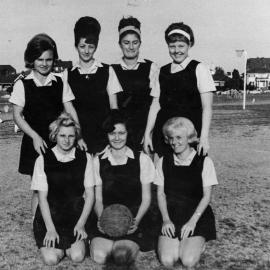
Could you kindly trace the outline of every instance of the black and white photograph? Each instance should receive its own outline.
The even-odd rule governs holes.
[[[0,270],[68,269],[91,270],[270,270],[270,0],[75,0],[0,0],[0,169]]]

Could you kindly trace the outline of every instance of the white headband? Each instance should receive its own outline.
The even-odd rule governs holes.
[[[183,35],[184,36],[190,41],[190,39],[191,39],[189,34],[186,32],[180,29],[175,29],[171,31],[168,33],[168,37],[169,36],[176,33],[179,34]]]
[[[136,32],[140,37],[141,35],[141,33],[139,29],[133,26],[126,26],[122,28],[119,30],[119,35],[120,35],[125,32],[128,31],[132,31]]]

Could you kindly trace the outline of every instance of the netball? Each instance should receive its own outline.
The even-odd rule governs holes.
[[[125,206],[120,204],[112,204],[104,209],[101,216],[100,221],[100,225],[104,232],[108,235],[112,237],[120,237],[126,235],[131,225],[133,220],[133,216],[129,209]]]

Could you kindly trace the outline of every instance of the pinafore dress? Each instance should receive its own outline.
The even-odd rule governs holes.
[[[200,137],[202,122],[202,105],[199,91],[197,87],[196,68],[199,62],[192,60],[184,70],[175,73],[171,73],[171,64],[167,64],[161,68],[159,78],[161,91],[159,100],[161,109],[158,113],[153,133],[153,144],[155,152],[160,156],[162,156],[170,151],[170,147],[165,143],[162,131],[163,126],[167,120],[173,117],[185,117],[192,121],[199,137]]]
[[[107,138],[102,128],[102,125],[110,110],[109,99],[107,92],[107,86],[109,75],[109,66],[102,63],[103,67],[98,67],[97,72],[92,74],[80,74],[77,68],[73,70],[68,70],[68,82],[75,97],[73,104],[76,110],[82,130],[82,136],[88,147],[88,153],[94,154],[103,150],[107,143]]]
[[[48,150],[44,156],[44,170],[46,174],[48,183],[48,196],[47,198],[53,222],[60,239],[59,244],[56,243],[55,248],[66,250],[75,242],[76,238],[73,232],[75,226],[80,218],[84,205],[84,200],[83,195],[85,190],[84,185],[84,177],[87,161],[86,153],[78,149],[76,149],[74,160],[65,163],[57,160],[52,150]],[[41,212],[38,206],[34,220],[34,234],[37,246],[40,248],[44,246],[43,241],[47,231]]]
[[[140,63],[137,70],[124,70],[120,64],[113,64],[112,66],[123,90],[122,92],[117,93],[118,107],[126,114],[133,142],[133,148],[136,150],[141,150],[142,146],[141,144],[144,134],[147,122],[148,114],[152,100],[150,85],[150,81],[149,76],[152,62],[148,60],[145,60],[145,63]]]
[[[63,110],[63,104],[62,100],[63,92],[63,83],[61,77],[56,77],[57,81],[52,81],[52,86],[47,86],[37,87],[33,80],[26,80],[22,79],[25,91],[25,105],[23,111],[24,118],[31,128],[37,132],[45,141],[49,149],[54,145],[49,139],[49,125],[60,115]],[[20,156],[19,167],[19,172],[23,174],[32,175],[35,161],[38,155],[33,146],[33,139],[26,134],[24,134],[22,140]]]
[[[122,165],[112,166],[109,160],[99,158],[100,164],[100,174],[102,181],[103,202],[104,208],[112,204],[122,204],[129,208],[135,218],[142,199],[141,193],[140,168],[140,162],[139,160],[140,152],[134,151],[135,159],[129,158],[126,164]],[[96,230],[96,237],[103,237],[115,241],[124,239],[133,241],[138,244],[142,251],[148,251],[154,249],[156,237],[154,237],[151,231],[151,223],[152,219],[147,212],[141,221],[137,230],[132,234],[117,238],[111,237]]]
[[[202,171],[205,157],[201,157],[196,154],[194,158],[189,166],[178,166],[174,165],[174,161],[173,154],[169,153],[163,157],[164,187],[166,197],[168,213],[171,220],[174,223],[176,231],[175,236],[181,241],[181,227],[191,218],[203,196]],[[204,237],[206,241],[216,239],[215,218],[211,207],[209,204],[198,221],[195,228],[193,236],[200,236]]]

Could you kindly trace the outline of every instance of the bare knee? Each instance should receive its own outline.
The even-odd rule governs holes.
[[[43,254],[43,260],[45,264],[51,266],[56,265],[58,264],[60,260],[59,256],[56,255],[58,254],[54,254],[50,253],[51,254]]]
[[[84,250],[78,249],[76,250],[75,250],[70,253],[70,257],[73,262],[82,262],[84,260],[85,254]]]
[[[200,258],[200,256],[195,255],[191,254],[188,254],[184,255],[182,259],[182,263],[185,267],[190,268],[194,267],[198,262]]]
[[[105,264],[108,256],[109,255],[104,252],[105,251],[99,250],[94,250],[92,249],[90,253],[91,257],[96,263],[101,264]]]
[[[174,257],[169,255],[170,254],[160,254],[159,257],[161,263],[166,267],[173,267],[176,261]]]

